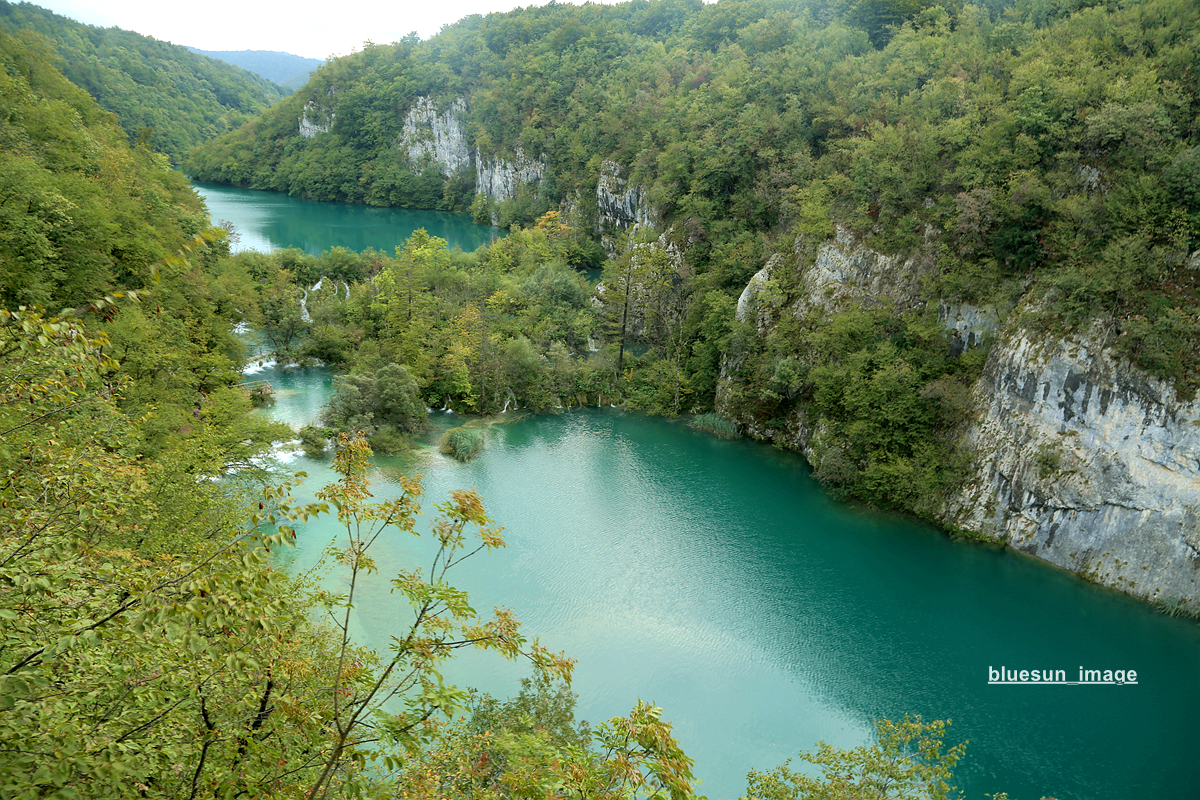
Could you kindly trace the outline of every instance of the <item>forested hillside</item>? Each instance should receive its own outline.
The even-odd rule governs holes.
[[[104,29],[79,23],[29,3],[15,4],[0,0],[0,29],[20,37],[19,31],[34,31],[52,43],[56,56],[54,62],[70,81],[89,92],[103,108],[115,113],[131,142],[142,142],[169,156],[176,165],[189,148],[236,128],[283,96],[279,87],[262,77],[232,65],[191,52],[186,48],[117,28]]]
[[[781,420],[799,405],[820,419],[830,459],[818,473],[830,486],[889,506],[933,508],[961,469],[950,432],[968,416],[967,396],[987,356],[987,347],[951,346],[939,308],[985,309],[993,332],[1020,303],[1022,323],[1039,336],[1060,336],[1099,321],[1113,330],[1113,350],[1192,396],[1200,367],[1200,297],[1187,255],[1200,244],[1200,29],[1197,6],[1185,0],[1068,4],[1029,0],[1002,7],[729,0],[711,5],[666,0],[609,6],[549,6],[468,18],[429,40],[377,45],[324,65],[304,88],[253,122],[192,152],[187,165],[200,178],[330,200],[473,210],[479,218],[528,226],[552,208],[571,232],[561,263],[593,265],[597,237],[614,253],[591,334],[608,344],[614,380],[629,403],[664,411],[712,409],[722,368],[737,369],[722,408],[740,419]],[[863,304],[809,303],[803,277],[824,247],[836,241],[867,259],[894,259],[890,289]],[[735,299],[773,255],[781,264],[759,294],[760,324],[734,321]],[[490,411],[507,395],[465,386],[467,403]],[[555,340],[577,348],[570,335],[525,335],[546,360]],[[480,361],[476,383],[499,387]],[[794,312],[763,328],[772,308]]]

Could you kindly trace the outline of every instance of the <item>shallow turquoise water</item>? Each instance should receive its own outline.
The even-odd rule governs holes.
[[[823,739],[841,747],[868,743],[874,717],[914,714],[955,720],[948,741],[970,740],[957,782],[970,799],[1005,790],[1012,798],[1195,798],[1200,795],[1200,763],[1193,754],[1200,731],[1200,626],[1154,613],[1139,603],[1009,550],[954,540],[923,523],[831,502],[798,457],[756,443],[715,439],[675,422],[592,408],[493,427],[484,454],[465,466],[425,448],[405,458],[376,459],[375,494],[387,497],[397,471],[424,474],[428,511],[454,488],[478,488],[492,517],[507,528],[508,549],[465,563],[456,583],[470,592],[476,607],[510,606],[531,634],[579,659],[574,687],[580,696],[580,717],[595,721],[627,712],[639,697],[663,706],[711,798],[739,796],[750,768],[768,769]],[[398,536],[379,541],[380,579],[367,584],[354,625],[360,641],[381,646],[403,624],[407,609],[387,592],[386,576],[424,561],[430,552],[425,540]],[[988,667],[1001,667],[1065,669],[1071,678],[1078,667],[1138,670],[1137,686],[988,686]],[[297,426],[312,420],[329,388],[327,370],[273,370],[257,373],[275,384],[280,398],[273,414]],[[523,668],[485,655],[468,655],[453,667],[452,679],[502,695],[514,693]],[[290,568],[309,568],[334,532],[318,520],[301,529]],[[288,465],[310,472],[306,493],[332,477],[324,463],[298,458]],[[452,415],[433,414],[435,426],[451,425]]]

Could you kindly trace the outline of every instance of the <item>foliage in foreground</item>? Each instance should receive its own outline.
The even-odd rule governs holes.
[[[640,701],[628,717],[612,719],[594,728],[574,719],[575,696],[565,684],[555,684],[542,677],[524,680],[518,697],[503,701],[484,695],[472,697],[470,713],[444,728],[437,742],[405,766],[397,781],[402,798],[461,798],[475,800],[498,798],[543,798],[613,800],[640,798],[659,800],[687,800],[694,797],[690,761],[672,735],[670,724],[662,719],[662,709]]]
[[[953,792],[949,782],[954,767],[965,750],[966,742],[944,750],[942,741],[949,721],[922,722],[920,715],[898,722],[882,719],[877,722],[878,741],[874,744],[847,750],[820,743],[816,752],[802,752],[799,758],[820,768],[820,778],[794,771],[786,763],[768,772],[751,771],[748,778],[748,789],[742,800],[947,800],[961,795]]]

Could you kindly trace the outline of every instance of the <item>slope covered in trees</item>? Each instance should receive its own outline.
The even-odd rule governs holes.
[[[186,48],[117,28],[104,29],[78,23],[29,3],[15,4],[2,0],[0,4],[0,28],[16,36],[18,31],[34,31],[52,43],[56,53],[55,64],[70,81],[90,93],[102,107],[116,114],[130,141],[142,141],[179,163],[187,149],[239,126],[278,100],[283,94],[279,87],[262,77],[232,65],[191,52]]]
[[[98,107],[87,93],[67,81],[52,65],[49,43],[37,38],[24,42],[0,30],[0,55],[3,59],[0,129],[4,190],[1,201],[0,251],[6,267],[0,279],[0,297],[6,307],[20,304],[77,305],[93,299],[115,284],[142,284],[152,265],[207,227],[207,219],[185,179],[171,170],[163,157],[143,148],[131,149],[114,116]]]

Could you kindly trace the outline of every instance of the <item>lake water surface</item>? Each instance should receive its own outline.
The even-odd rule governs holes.
[[[268,192],[193,182],[193,186],[205,201],[213,223],[232,222],[239,239],[231,246],[234,252],[249,250],[268,252],[283,248],[297,248],[315,256],[337,245],[357,252],[371,247],[391,255],[415,229],[424,227],[430,235],[446,239],[450,246],[472,251],[504,232],[499,228],[474,224],[469,215],[432,211],[386,208],[298,199],[279,192]]]
[[[448,460],[427,445],[404,457],[378,458],[373,486],[380,499],[395,490],[395,473],[424,474],[427,512],[454,488],[478,488],[492,517],[507,528],[508,548],[464,564],[455,584],[469,591],[476,609],[510,606],[531,634],[579,659],[574,687],[580,696],[579,717],[596,722],[628,711],[639,697],[663,706],[711,798],[740,796],[748,768],[768,769],[823,740],[845,748],[870,742],[873,718],[911,715],[954,720],[948,742],[970,741],[957,780],[970,799],[1005,790],[1014,798],[1197,798],[1200,778],[1195,746],[1200,730],[1200,627],[1155,613],[1137,602],[1010,550],[954,540],[927,525],[830,501],[801,459],[754,442],[718,440],[675,422],[611,410],[585,409],[492,427],[485,452],[468,465]],[[429,560],[427,541],[399,536],[381,539],[375,556],[381,572],[360,597],[355,627],[359,641],[383,648],[409,611],[388,589],[387,576]],[[268,369],[255,376],[269,378],[280,394],[273,414],[296,426],[310,422],[330,388],[328,370]],[[1135,669],[1137,686],[988,686],[988,667],[1029,669]],[[500,696],[514,695],[525,669],[494,657],[471,654],[457,661],[449,677]],[[336,531],[324,521],[301,526],[290,568],[308,569]],[[306,494],[333,477],[324,463],[299,457],[287,466],[309,472]],[[435,412],[430,441],[455,418]]]

